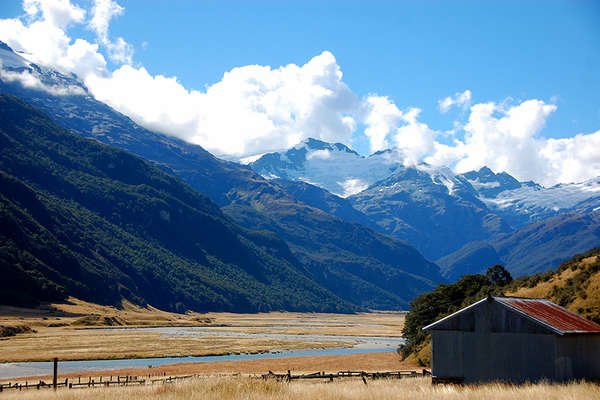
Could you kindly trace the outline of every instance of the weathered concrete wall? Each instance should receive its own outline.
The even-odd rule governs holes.
[[[466,383],[493,381],[498,380],[519,383],[527,381],[535,381],[543,379],[555,380],[556,336],[547,334],[498,333],[488,332],[433,331],[432,366],[433,375],[441,377],[463,377]]]

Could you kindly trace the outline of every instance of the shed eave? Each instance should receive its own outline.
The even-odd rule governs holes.
[[[528,319],[550,330],[556,334],[562,336],[566,333],[570,333],[573,331],[564,331],[557,328],[551,325],[524,312],[523,311],[504,302],[495,300],[500,304],[523,316]]]
[[[433,323],[422,328],[423,331],[426,331],[434,329],[436,325],[437,325],[443,322],[471,309],[484,302],[489,300],[485,298],[481,300],[457,311],[456,312],[445,317]]]

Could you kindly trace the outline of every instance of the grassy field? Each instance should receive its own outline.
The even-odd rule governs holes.
[[[400,336],[404,317],[402,313],[322,314],[285,313],[281,312],[254,314],[211,313],[205,314],[192,313],[180,314],[165,312],[151,307],[145,308],[126,303],[120,309],[88,303],[72,298],[68,303],[47,305],[37,309],[23,309],[11,307],[0,307],[0,327],[29,328],[33,330],[0,339],[0,362],[43,361],[57,357],[61,360],[71,360],[218,355],[233,353],[257,353],[272,350],[291,350],[350,346],[354,344],[354,340],[325,341],[303,340],[282,340],[267,338],[220,336],[200,337],[164,336],[154,332],[143,332],[124,329],[99,332],[88,328],[130,328],[143,327],[210,326],[219,331],[243,333],[280,333],[301,335],[308,334],[351,336]]]
[[[470,399],[501,400],[567,400],[584,399],[593,400],[600,399],[600,389],[597,385],[586,383],[574,383],[565,385],[543,384],[515,386],[500,384],[494,384],[460,387],[462,386],[442,385],[432,386],[429,378],[412,378],[396,380],[369,381],[366,386],[359,380],[341,380],[331,383],[302,382],[280,383],[245,377],[209,377],[171,384],[163,384],[151,386],[119,388],[104,388],[75,390],[61,389],[55,392],[50,390],[14,392],[6,392],[1,395],[3,399],[27,400],[32,399],[40,400],[115,399],[133,400],[154,398],[158,399],[173,400],[195,399],[212,400],[244,399],[249,400],[257,399],[280,400],[310,399],[351,400],[355,399],[402,400],[426,399],[437,400]]]

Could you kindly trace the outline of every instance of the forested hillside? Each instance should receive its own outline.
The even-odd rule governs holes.
[[[122,151],[70,133],[54,124],[44,115],[17,98],[0,94],[0,260],[4,286],[0,303],[29,305],[41,300],[58,300],[70,295],[98,303],[119,304],[122,298],[143,304],[148,303],[167,310],[196,310],[263,311],[277,309],[309,311],[352,311],[356,308],[314,282],[292,254],[285,243],[272,234],[247,230],[231,222],[210,199],[196,192],[181,182],[139,158]]]
[[[265,179],[246,166],[218,159],[201,147],[174,137],[150,131],[136,124],[129,118],[89,95],[87,89],[76,76],[63,74],[50,68],[39,68],[7,48],[11,59],[20,59],[18,71],[26,71],[47,84],[76,87],[84,95],[59,95],[0,79],[0,90],[18,96],[48,115],[57,124],[73,132],[119,148],[143,158],[169,174],[175,176],[199,192],[206,195],[218,205],[226,215],[240,225],[251,230],[269,230],[285,241],[294,256],[306,269],[315,282],[346,301],[364,307],[379,309],[405,309],[413,297],[431,289],[443,279],[437,266],[425,258],[405,241],[377,233],[370,228],[341,219],[333,206],[327,212],[298,200],[283,187]]]

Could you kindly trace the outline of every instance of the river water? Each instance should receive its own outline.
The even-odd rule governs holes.
[[[261,359],[300,356],[314,356],[339,355],[376,352],[395,351],[400,344],[404,343],[404,339],[397,337],[365,336],[345,336],[310,334],[303,334],[299,335],[274,333],[254,333],[223,331],[223,328],[203,327],[163,327],[161,328],[119,328],[97,329],[99,331],[123,329],[134,331],[156,332],[168,336],[221,336],[247,338],[247,337],[266,338],[303,341],[342,341],[355,343],[353,347],[343,348],[314,349],[287,351],[276,351],[259,354],[232,354],[217,356],[145,358],[109,360],[59,361],[59,374],[109,370],[127,368],[141,368],[187,362],[207,362]],[[51,375],[53,367],[52,362],[25,362],[21,363],[0,363],[0,379],[4,380],[29,376]]]

